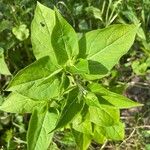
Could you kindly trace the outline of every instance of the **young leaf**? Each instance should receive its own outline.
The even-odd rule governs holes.
[[[47,150],[50,143],[52,139],[53,135],[53,133],[50,134],[49,132],[55,127],[56,119],[57,121],[57,115],[55,111],[51,108],[52,109],[48,110],[47,106],[44,106],[39,109],[35,109],[31,117],[28,130],[27,136],[28,150]]]
[[[67,66],[67,70],[72,73],[74,74],[78,74],[82,76],[84,79],[89,80],[94,80],[99,79],[103,77],[107,74],[108,70],[102,65],[98,62],[84,59],[80,58],[75,64],[71,64],[70,66]]]
[[[43,81],[45,79],[49,78],[54,75],[61,71],[61,68],[58,66],[54,65],[48,56],[46,56],[36,61],[25,68],[18,72],[10,83],[8,87],[7,86],[7,90],[12,91],[16,90],[20,90],[22,87],[27,86],[33,86],[36,82]]]
[[[28,30],[27,25],[23,24],[20,25],[15,27],[13,27],[12,31],[14,35],[15,35],[18,40],[22,41],[28,38],[29,36],[29,28]]]
[[[45,104],[47,102],[43,101],[36,101],[28,97],[22,95],[16,92],[14,92],[10,94],[2,104],[0,107],[0,110],[11,113],[31,113],[34,109],[35,107],[39,107],[39,108]]]
[[[84,59],[79,59],[78,62],[74,63],[76,64],[72,64],[69,66],[67,66],[67,70],[72,73],[75,74],[81,74],[81,75],[85,73],[89,73],[89,70],[88,61]]]
[[[79,90],[76,88],[74,89],[70,92],[66,101],[66,103],[62,111],[61,112],[60,116],[57,123],[55,130],[57,129],[65,126],[73,120],[78,114],[82,109],[84,104],[82,99],[79,99],[78,94]]]
[[[8,75],[12,75],[11,74],[5,62],[4,57],[4,51],[0,46],[0,74]]]
[[[87,150],[90,145],[91,141],[91,137],[88,136],[90,135],[84,134],[73,129],[72,128],[72,132],[74,136],[77,146],[79,150]]]
[[[129,99],[119,94],[115,93],[112,92],[108,90],[99,84],[95,83],[88,85],[88,87],[91,91],[92,92],[96,94],[98,94],[107,101],[116,107],[120,109],[127,108],[135,107],[140,106],[142,106],[142,104],[140,104]]]
[[[79,50],[78,46],[78,42],[77,35],[74,30],[71,26],[71,25],[67,23],[67,22],[60,14],[57,9],[55,9],[56,23],[54,29],[52,33],[52,39],[51,37],[53,47],[59,64],[63,65],[64,64],[69,60],[69,61],[73,60],[75,56],[77,56]]]
[[[138,27],[134,25],[123,25],[119,24],[117,25],[112,25],[104,29],[100,29],[88,32],[88,34],[87,32],[80,41],[79,44],[80,48],[79,57],[81,58],[85,58],[88,60],[95,61],[99,63],[101,63],[99,64],[108,70],[108,71],[111,70],[114,65],[118,63],[119,59],[127,52],[133,43]],[[101,74],[105,74],[104,73],[102,68]]]
[[[53,29],[55,25],[55,12],[51,9],[47,7],[46,7],[38,2],[37,5],[31,27],[31,38],[33,49],[34,54],[37,59],[38,59],[44,56],[50,56],[51,59],[54,64],[57,64],[57,60],[53,48],[51,41],[51,37]]]

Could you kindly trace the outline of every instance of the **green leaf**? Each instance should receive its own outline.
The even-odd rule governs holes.
[[[90,118],[90,114],[88,112],[85,116],[83,115],[82,117],[82,114],[80,114],[74,119],[72,124],[72,128],[79,132],[89,135],[92,135],[92,125],[90,121],[89,122]]]
[[[99,79],[105,76],[108,71],[108,70],[99,63],[98,62],[84,59],[79,59],[75,64],[71,64],[71,65],[67,67],[67,70],[72,73],[76,74],[80,74],[84,79],[91,80]],[[101,73],[102,71],[103,73],[103,74]]]
[[[28,38],[29,36],[29,30],[25,24],[22,24],[16,27],[13,27],[12,31],[14,35],[15,35],[18,40],[22,41]]]
[[[60,90],[60,95],[63,95],[65,93],[63,92],[67,92],[68,89],[72,87],[70,83],[70,79],[69,78],[66,74],[67,73],[63,72],[61,78],[61,83],[59,85],[59,90],[60,88],[59,92]]]
[[[34,83],[28,84],[28,86],[23,86],[18,90],[17,91],[22,94],[36,100],[50,100],[52,98],[58,98],[56,97],[60,96],[61,87],[59,87],[60,85],[60,79],[56,77],[51,77],[48,79],[43,79],[42,81],[38,81]]]
[[[87,13],[87,14],[96,19],[98,19],[102,21],[102,14],[100,10],[100,9],[97,8],[92,6],[90,6],[85,9]]]
[[[22,87],[27,86],[33,86],[34,83],[40,82],[49,78],[55,75],[59,72],[61,71],[60,67],[53,64],[49,57],[47,56],[36,61],[25,68],[18,72],[12,80],[7,88],[7,90],[11,91],[20,90]]]
[[[119,122],[118,124],[113,124],[115,125],[109,126],[99,127],[99,133],[103,134],[108,140],[123,140],[124,138],[124,136],[125,132],[124,134],[125,130],[124,132],[125,125],[123,123]]]
[[[130,108],[135,107],[142,106],[144,105],[133,101],[129,99],[124,96],[111,92],[110,94],[105,96],[105,95],[101,97],[103,98],[110,103],[120,109]]]
[[[99,101],[97,96],[93,93],[91,92],[87,92],[87,94],[85,96],[85,101],[88,106],[94,106],[100,108],[101,108],[101,105]]]
[[[38,2],[37,5],[34,16],[34,18],[31,25],[31,38],[33,49],[34,54],[36,58],[37,59],[38,59],[44,56],[50,56],[51,59],[54,64],[57,64],[57,59],[55,55],[51,41],[51,37],[53,29],[55,25],[55,12],[51,9],[46,7]]]
[[[108,90],[99,84],[95,83],[91,84],[89,84],[88,87],[91,91],[92,92],[99,95],[104,99],[110,103],[111,104],[120,109],[129,108],[133,107],[142,106],[142,104],[140,104],[129,99],[124,96],[120,95],[121,94],[114,93]]]
[[[3,48],[0,47],[0,74],[9,75],[11,75],[11,73],[10,73],[8,68],[5,62],[4,56],[4,52]]]
[[[118,109],[111,107],[102,105],[101,108],[99,108],[92,106],[89,107],[90,117],[90,121],[100,126],[111,126],[119,122],[120,117],[120,113]]]
[[[72,64],[69,66],[67,66],[67,70],[72,73],[75,74],[81,74],[81,75],[85,73],[89,73],[89,70],[88,61],[84,59],[79,59],[78,62],[74,63],[76,64]]]
[[[59,96],[61,88],[59,87],[60,83],[60,78],[56,75],[62,70],[60,67],[53,64],[50,59],[49,56],[46,56],[36,61],[27,67],[18,72],[16,76],[13,79],[8,86],[7,90],[12,91],[16,91],[21,94],[35,100],[49,100],[58,96]]]
[[[93,138],[97,143],[103,144],[107,139],[102,133],[99,126],[98,125],[94,125],[94,132],[93,135],[94,133]]]
[[[34,108],[43,106],[46,102],[44,101],[36,101],[33,99],[29,99],[31,98],[22,95],[16,92],[14,92],[10,94],[2,104],[0,107],[0,110],[11,113],[31,113],[34,109]]]
[[[61,16],[57,9],[55,9],[56,23],[52,33],[52,39],[51,37],[53,47],[59,64],[63,65],[64,64],[69,60],[70,63],[74,58],[76,56],[77,56],[79,50],[78,45],[78,40],[77,35],[73,28],[72,28],[70,24],[68,24],[66,20]]]
[[[30,120],[29,125],[27,136],[28,150],[47,150],[50,143],[52,139],[53,135],[53,133],[50,134],[49,132],[55,127],[56,119],[57,121],[57,116],[56,111],[51,108],[52,109],[48,110],[47,106],[44,106],[39,109],[35,109],[32,115]]]
[[[101,70],[100,74],[104,74],[103,68],[106,68],[108,71],[111,70],[114,65],[118,63],[119,59],[127,52],[133,43],[138,27],[134,25],[123,25],[119,24],[117,25],[112,25],[104,29],[100,29],[88,32],[88,34],[87,32],[80,41],[79,44],[80,48],[79,57],[81,58],[85,58],[88,60],[94,61],[98,62],[101,66],[102,72]]]
[[[75,130],[72,130],[72,132],[74,136],[77,146],[79,150],[87,150],[90,145],[91,141],[91,137],[88,136],[90,135],[84,134]]]
[[[68,98],[66,99],[66,103],[63,109],[62,110],[57,123],[55,130],[59,128],[61,128],[65,126],[73,120],[78,114],[82,109],[84,104],[82,99],[79,99],[78,95],[79,91],[76,87],[75,89],[74,89],[68,94]]]

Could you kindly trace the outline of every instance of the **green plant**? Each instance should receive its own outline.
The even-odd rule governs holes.
[[[32,113],[30,120],[27,136],[27,145],[29,150],[45,150],[47,149],[55,131],[64,128],[69,128],[73,134],[78,147],[82,150],[87,149],[91,142],[92,139],[99,143],[103,143],[107,140],[122,140],[124,137],[124,125],[120,120],[120,109],[128,108],[137,106],[141,106],[141,104],[134,102],[123,96],[110,91],[100,84],[97,79],[100,79],[106,76],[123,55],[127,52],[133,43],[138,27],[135,25],[113,25],[103,29],[94,30],[87,33],[79,40],[74,30],[59,13],[57,9],[53,10],[46,7],[38,3],[36,8],[34,17],[31,28],[31,37],[34,54],[37,60],[35,62],[18,72],[9,84],[6,90],[11,92],[9,95],[0,107],[0,110],[12,113]]]
[[[150,56],[150,43],[149,38],[150,40],[150,34],[146,31],[150,31],[149,30],[150,14],[149,13],[150,1],[146,0],[143,0],[136,2],[132,0],[127,0],[127,2],[125,1],[123,1],[122,5],[122,9],[120,6],[120,18],[118,20],[119,22],[123,22],[137,24],[141,23],[141,27],[138,29],[137,34],[137,39],[140,49],[141,50],[143,51],[147,58],[148,57]]]
[[[99,6],[98,8],[96,7],[90,6],[85,9],[89,17],[90,15],[93,18],[97,19],[102,23],[100,24],[99,25],[99,26],[103,26],[106,27],[113,23],[114,21],[117,17],[119,13],[118,11],[117,13],[117,10],[119,6],[120,4],[121,6],[122,0],[113,1],[111,0],[105,1],[106,0],[102,1],[99,1],[99,2],[96,6],[98,5]]]

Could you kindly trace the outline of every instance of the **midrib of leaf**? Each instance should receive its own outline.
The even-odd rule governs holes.
[[[102,111],[108,115],[113,121],[114,119],[110,114],[109,112],[108,112],[100,106],[101,107],[97,107],[97,109],[101,109],[101,111]],[[98,116],[104,123],[105,121],[105,119],[101,118],[103,117]],[[94,105],[93,107],[95,107]]]
[[[45,44],[43,45],[43,43],[37,38],[37,34],[34,33],[34,37],[37,41],[38,39],[38,42],[44,46],[45,48],[45,50],[49,51],[47,50],[48,48]],[[33,34],[33,33],[32,32],[32,34]]]
[[[108,114],[108,115],[114,122],[114,119],[109,112],[105,111],[105,109],[102,110],[107,114]],[[116,111],[117,111],[117,110],[116,109]]]
[[[98,116],[100,120],[103,120],[101,121],[105,122],[103,118],[100,116]]]
[[[88,57],[87,58],[87,59],[91,59],[96,56],[101,54],[103,51],[109,47],[122,38],[131,32],[133,32],[133,30],[132,30],[128,32],[127,32],[123,35],[111,43],[112,44],[107,45],[107,46],[96,53]],[[90,49],[92,45],[100,33],[99,33],[93,41],[90,46]],[[91,52],[91,49],[90,50]]]
[[[115,130],[114,131],[116,131],[117,135],[121,138],[120,133],[119,135],[118,130],[116,130],[117,129],[113,126],[111,127]]]
[[[76,100],[78,98],[76,98],[68,105],[68,109],[67,108],[60,119],[60,121],[63,117],[64,119],[64,117],[68,111],[68,110],[72,105]],[[57,126],[59,129],[59,119],[55,129],[53,130],[57,129]],[[75,117],[74,115],[73,119]],[[65,109],[65,106],[64,107]]]
[[[61,71],[63,69],[59,69],[53,72],[53,73],[48,76],[45,76],[41,78],[35,79],[37,80],[29,80],[31,81],[21,83],[10,87],[8,85],[8,91],[9,89],[9,88],[19,86],[25,84],[32,83],[32,82],[34,83],[30,86],[34,86],[32,85],[37,81],[39,81],[43,79],[45,80],[51,78],[52,77]],[[11,83],[10,84],[11,86]]]
[[[69,60],[71,60],[70,56],[67,50],[67,46],[68,47],[66,42],[65,41],[63,37],[64,35],[63,29],[66,27],[66,23],[63,28],[62,25],[59,20],[58,15],[57,18],[59,22],[59,25],[58,23],[61,33],[61,37],[60,38],[62,39],[64,47],[68,56]]]
[[[76,98],[68,105],[68,109],[66,109],[62,117],[63,118],[66,114],[68,111],[68,110],[71,106],[76,100],[78,98]],[[64,108],[65,108],[65,107],[64,106]]]
[[[93,44],[96,40],[99,35],[100,33],[101,35],[101,31],[99,32],[98,32],[94,40],[91,42],[90,46],[89,51],[91,51],[91,48]]]

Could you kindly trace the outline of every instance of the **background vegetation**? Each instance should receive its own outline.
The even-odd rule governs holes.
[[[121,93],[134,100],[144,104],[143,108],[136,108],[122,111],[122,120],[124,120],[126,124],[126,137],[124,141],[116,142],[108,142],[103,145],[99,145],[93,142],[90,147],[89,150],[102,149],[125,149],[130,150],[135,149],[139,150],[144,149],[150,150],[150,100],[150,26],[150,0],[75,0],[40,0],[41,3],[51,8],[55,5],[59,9],[61,13],[79,34],[95,29],[106,27],[111,24],[120,23],[132,23],[136,24],[141,23],[134,45],[126,55],[121,59],[119,64],[114,67],[109,76],[102,80],[103,84],[113,91]],[[22,68],[23,68],[35,60],[35,59],[32,53],[32,47],[30,39],[30,25],[33,18],[34,11],[36,4],[36,0],[0,0],[0,93],[0,104],[3,100],[3,97],[7,96],[9,93],[2,91],[7,85],[11,78],[10,72],[14,75]],[[0,112],[0,149],[5,150],[26,149],[26,145],[25,136],[26,134],[28,121],[30,116],[26,113],[23,117],[18,114],[11,115],[7,113]],[[55,149],[63,149],[67,150],[71,149],[75,149],[75,143],[72,136],[67,130],[64,132],[59,132],[55,135],[52,146],[51,144],[50,150]],[[9,69],[5,68],[5,64],[2,60],[3,56]]]

